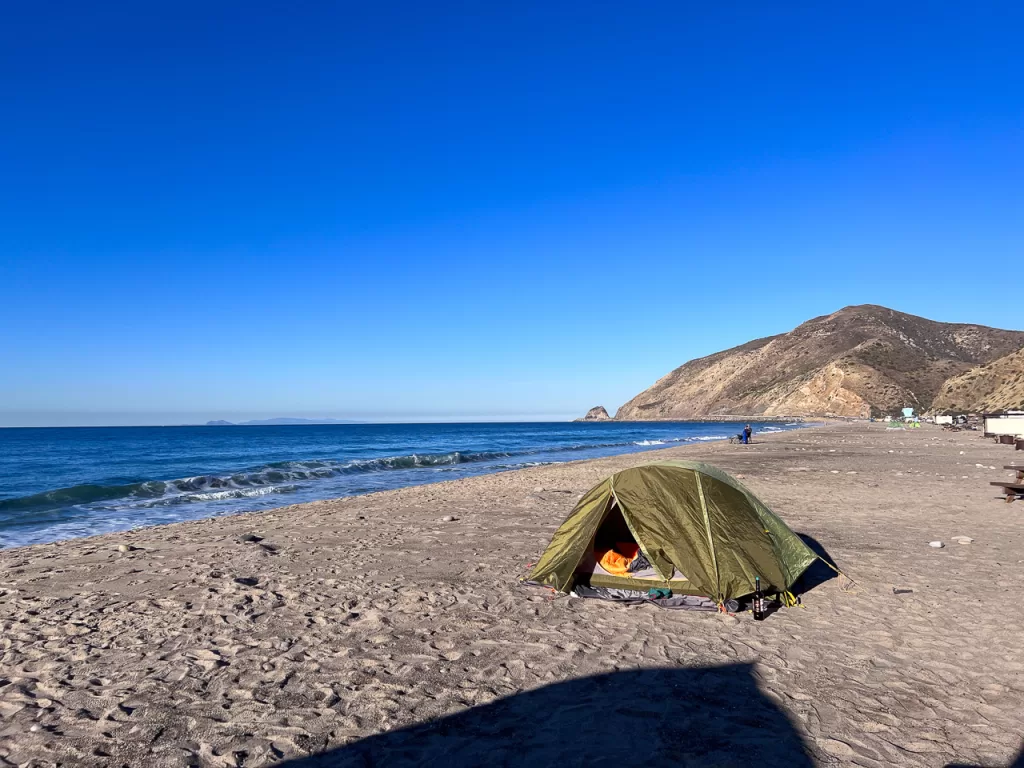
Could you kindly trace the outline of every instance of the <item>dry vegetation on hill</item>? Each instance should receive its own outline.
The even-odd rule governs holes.
[[[684,364],[619,408],[617,420],[656,420],[698,418],[718,415],[759,416],[877,415],[908,405],[925,412],[947,387],[947,382],[1002,357],[1019,371],[1024,332],[995,329],[977,325],[941,323],[874,305],[859,305],[807,321],[790,332],[761,339]],[[970,403],[972,388],[966,379],[954,388]],[[988,383],[999,378],[1002,368],[969,380]],[[990,401],[1000,401],[1002,390],[993,385]]]

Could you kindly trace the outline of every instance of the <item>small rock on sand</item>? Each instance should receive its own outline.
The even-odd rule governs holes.
[[[120,544],[117,548],[118,552],[125,553],[130,552],[134,549],[130,545],[124,544]]]
[[[238,539],[238,543],[256,543],[261,542],[263,538],[254,534],[249,533],[241,535]]]
[[[935,548],[943,548],[945,544],[941,541],[935,540],[937,541],[933,541],[929,542],[929,546]]]
[[[442,523],[443,522],[453,522],[457,520],[458,519],[454,516],[450,515],[447,515],[441,518]]]
[[[974,539],[970,537],[960,535],[962,536],[958,536],[952,537],[954,541],[960,544],[970,544],[974,542]]]

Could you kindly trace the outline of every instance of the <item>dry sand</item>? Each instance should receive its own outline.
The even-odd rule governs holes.
[[[523,470],[410,489],[0,552],[0,765],[254,766],[298,758],[294,765],[630,765],[1009,765],[1024,739],[1024,505],[998,501],[988,481],[1005,478],[1014,453],[973,433],[949,433],[933,428],[894,433],[877,424],[855,424],[781,433],[749,447],[713,444]],[[803,607],[781,611],[765,621],[559,597],[517,583],[582,491],[613,470],[668,457],[704,458],[741,477],[794,528],[818,540],[859,585],[853,593],[841,593],[834,578],[804,593]]]

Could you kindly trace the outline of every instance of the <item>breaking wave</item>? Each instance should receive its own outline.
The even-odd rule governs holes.
[[[622,442],[590,443],[543,447],[530,450],[423,453],[345,461],[322,459],[277,462],[249,470],[227,475],[203,475],[167,480],[148,480],[134,483],[114,485],[84,484],[23,497],[0,500],[0,512],[44,511],[84,505],[125,504],[147,507],[228,499],[239,499],[296,491],[299,484],[346,475],[356,475],[422,468],[453,468],[462,464],[485,462],[496,463],[495,469],[543,465],[551,462],[525,460],[530,454],[587,451],[631,446],[656,447],[671,443],[708,441],[726,439],[728,435],[710,435]]]
[[[564,425],[443,425],[427,428],[414,425],[361,426],[343,430],[325,427],[228,433],[208,429],[144,428],[103,433],[103,451],[96,451],[95,434],[89,431],[60,433],[60,447],[54,450],[51,432],[36,438],[30,433],[17,433],[15,443],[30,450],[22,453],[2,449],[4,433],[0,437],[0,549],[133,528],[278,507],[283,504],[349,496],[483,474],[724,439],[740,427],[730,424],[658,424]],[[755,425],[759,431],[770,432],[798,426],[788,424]]]
[[[508,452],[455,452],[435,454],[428,453],[341,462],[327,460],[293,461],[273,463],[253,470],[223,476],[203,475],[163,481],[152,480],[128,484],[107,486],[88,484],[53,490],[25,497],[0,500],[0,512],[56,509],[71,506],[128,500],[160,504],[251,497],[294,490],[294,483],[347,475],[426,467],[439,467],[474,462],[490,461],[515,456]]]
[[[430,470],[456,474],[501,471],[568,461],[577,453],[589,457],[620,451],[651,449],[671,444],[694,443],[727,439],[729,434],[704,434],[672,437],[662,436],[616,442],[581,442],[526,446],[503,451],[462,451],[409,453],[401,455],[347,460],[323,459],[280,461],[232,473],[199,475],[166,480],[147,480],[118,484],[82,484],[20,497],[0,499],[0,527],[24,524],[47,524],[74,510],[112,515],[131,509],[165,510],[169,514],[175,509],[184,511],[188,506],[227,509],[233,500],[256,499],[277,494],[299,493],[302,498],[330,496],[390,488],[430,481],[431,473],[388,479],[388,472]],[[347,476],[366,476],[365,480],[346,481]],[[467,464],[480,464],[480,468],[460,467]],[[763,432],[783,430],[768,426]],[[5,537],[0,533],[0,549]]]

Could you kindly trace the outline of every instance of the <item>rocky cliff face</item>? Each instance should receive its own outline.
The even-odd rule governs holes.
[[[985,365],[974,368],[947,381],[931,405],[931,410],[935,412],[951,411],[972,413],[997,411],[1011,409],[1024,409],[1024,348]]]
[[[606,409],[602,406],[598,406],[589,410],[585,416],[574,421],[599,421],[612,420]]]
[[[994,329],[975,325],[940,323],[873,305],[846,307],[833,314],[812,319],[788,333],[756,340],[732,349],[686,363],[619,408],[616,420],[685,419],[720,415],[753,416],[868,416],[911,405],[921,412],[928,409],[948,379],[1024,347],[1024,332]]]

